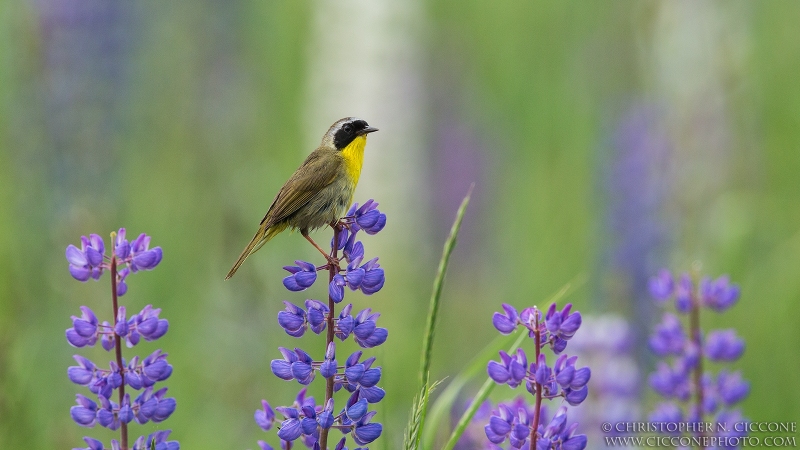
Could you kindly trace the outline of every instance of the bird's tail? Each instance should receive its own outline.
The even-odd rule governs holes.
[[[247,258],[258,250],[276,235],[285,229],[287,225],[278,225],[267,228],[260,228],[256,233],[250,242],[245,248],[225,278],[226,280],[232,277]]]

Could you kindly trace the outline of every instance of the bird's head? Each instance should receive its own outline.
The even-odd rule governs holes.
[[[329,146],[341,150],[345,148],[356,138],[379,130],[371,126],[364,120],[353,117],[348,117],[336,121],[329,129],[323,138],[322,143],[323,146]]]

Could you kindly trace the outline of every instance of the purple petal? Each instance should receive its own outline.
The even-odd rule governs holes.
[[[169,398],[159,401],[157,406],[151,418],[154,422],[160,422],[167,419],[174,411],[176,408],[176,402],[174,398]]]
[[[280,311],[278,314],[278,321],[280,326],[286,330],[291,331],[295,331],[303,327],[306,323],[305,318],[301,315],[293,314],[286,311]]]
[[[68,376],[71,381],[76,384],[85,386],[91,382],[93,378],[93,371],[82,367],[72,366],[68,368]]]
[[[77,280],[83,282],[87,281],[90,278],[92,271],[87,267],[70,264],[69,267],[69,271],[72,277]]]
[[[357,444],[361,445],[365,445],[371,443],[381,435],[382,431],[382,425],[379,423],[371,423],[361,426],[356,426],[353,432],[353,437]]]
[[[512,332],[516,327],[516,322],[511,320],[510,318],[497,312],[495,312],[492,319],[493,324],[495,328],[503,334],[508,334]]]
[[[385,214],[381,213],[378,218],[377,222],[373,226],[369,228],[364,230],[367,234],[372,235],[376,234],[384,228],[386,224],[387,218]]]
[[[651,278],[648,283],[648,286],[650,293],[656,300],[663,301],[667,300],[672,294],[674,289],[674,282],[671,273],[665,269],[659,271],[658,275]]]
[[[573,389],[579,388],[585,386],[588,382],[591,376],[591,371],[589,367],[583,367],[583,368],[576,370],[570,384]]]
[[[329,378],[335,375],[337,370],[337,365],[336,360],[325,360],[320,367],[320,374],[325,378]]]
[[[84,266],[88,265],[88,260],[84,252],[83,252],[73,245],[69,244],[66,250],[66,258],[70,264],[77,266]]]
[[[90,427],[94,425],[96,417],[96,412],[87,408],[80,406],[72,406],[70,409],[70,413],[73,420],[79,425],[87,427]]]
[[[587,435],[576,435],[569,438],[562,443],[562,450],[582,450],[586,448],[588,442]]]
[[[356,221],[361,228],[365,230],[374,226],[377,222],[380,216],[380,212],[376,210],[372,210],[356,218]]]
[[[304,362],[299,361],[291,364],[291,370],[293,377],[299,382],[304,385],[308,385],[313,379],[313,370],[311,365]]]
[[[375,385],[380,381],[381,375],[381,368],[374,368],[365,371],[361,378],[359,382],[363,387],[371,387]]]
[[[296,292],[304,290],[305,288],[300,286],[297,282],[294,275],[290,275],[283,279],[283,285],[290,291]]]
[[[148,270],[154,268],[157,264],[160,258],[157,251],[154,249],[141,252],[134,255],[133,259],[133,263],[140,269]]]
[[[142,252],[147,250],[149,246],[150,241],[150,237],[145,234],[146,233],[141,233],[131,244],[132,251],[137,252]]]
[[[88,247],[85,253],[86,259],[89,265],[93,267],[99,266],[103,261],[103,255],[95,249],[91,247]]]
[[[294,377],[292,373],[291,363],[287,361],[283,360],[272,360],[270,365],[273,373],[278,377],[285,380],[292,380]]]
[[[118,242],[115,246],[114,252],[117,257],[122,260],[126,259],[130,254],[130,245],[127,240],[123,240]]]
[[[366,399],[368,403],[377,403],[381,401],[385,396],[385,392],[382,388],[375,386],[371,387],[362,387],[360,390],[360,396],[365,399]]]
[[[70,328],[66,330],[66,337],[70,345],[80,348],[85,346],[90,345],[91,339],[81,336],[74,328]]]
[[[356,338],[356,342],[363,348],[372,348],[380,345],[384,343],[388,336],[388,330],[384,328],[376,328],[374,332],[366,339],[363,340]]]
[[[346,411],[347,417],[351,420],[355,422],[361,419],[367,411],[368,403],[366,399],[360,399],[352,405],[347,408]]]
[[[506,383],[510,377],[509,373],[505,366],[495,361],[490,361],[487,367],[488,375],[496,382],[502,384]]]
[[[296,273],[294,276],[297,284],[304,289],[305,289],[313,285],[317,278],[317,273],[314,271],[310,272],[305,271]]]
[[[283,440],[288,441],[293,441],[297,439],[302,434],[302,430],[301,425],[299,420],[295,419],[287,419],[281,423],[280,429],[278,432],[278,437]]]
[[[508,434],[511,430],[511,424],[497,416],[492,416],[490,419],[489,426],[494,433],[498,435],[502,435],[504,436]]]
[[[92,336],[96,333],[97,329],[97,325],[82,319],[74,319],[73,322],[73,326],[77,334],[84,338],[88,338]]]
[[[344,297],[344,285],[339,283],[336,278],[329,283],[329,295],[331,299],[333,299],[334,303],[338,303],[342,301]],[[336,275],[336,277],[342,278],[341,275]]]

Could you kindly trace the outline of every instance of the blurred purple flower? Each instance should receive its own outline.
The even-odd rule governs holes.
[[[686,332],[678,316],[665,313],[663,320],[650,340],[651,347],[656,354],[662,357],[671,357],[671,365],[664,361],[658,361],[656,371],[649,376],[650,386],[659,394],[669,399],[676,399],[684,404],[684,410],[676,403],[663,403],[651,414],[650,419],[664,422],[705,421],[705,415],[718,414],[718,417],[738,416],[739,412],[730,408],[749,394],[749,385],[738,372],[732,374],[723,369],[714,377],[703,364],[704,358],[711,361],[728,362],[737,360],[744,352],[745,344],[733,329],[709,331],[704,340],[699,317],[703,307],[719,312],[728,308],[738,299],[739,287],[731,284],[727,276],[722,276],[713,281],[705,276],[697,287],[688,274],[684,273],[680,277],[674,291],[665,294],[657,291],[653,294],[660,303],[674,298],[675,310],[690,315]],[[663,269],[658,277],[665,279],[672,276]]]

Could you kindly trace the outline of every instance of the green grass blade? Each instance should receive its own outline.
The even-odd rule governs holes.
[[[456,217],[444,246],[436,277],[434,281],[430,302],[425,335],[424,334],[420,371],[420,392],[428,392],[430,362],[436,325],[444,279],[449,260],[456,243],[457,236],[467,207],[469,203],[474,183],[469,189],[458,210]],[[410,449],[416,449],[419,444],[419,440],[422,435],[427,409],[427,395],[423,395],[421,401],[419,412],[418,421],[415,425],[417,431],[413,445]]]
[[[442,381],[442,380],[434,382],[428,389],[425,385],[420,390],[419,394],[414,397],[413,407],[409,417],[409,421],[404,434],[404,450],[411,450],[415,449],[419,440],[420,428],[422,421],[422,415],[431,393],[435,390]]]

